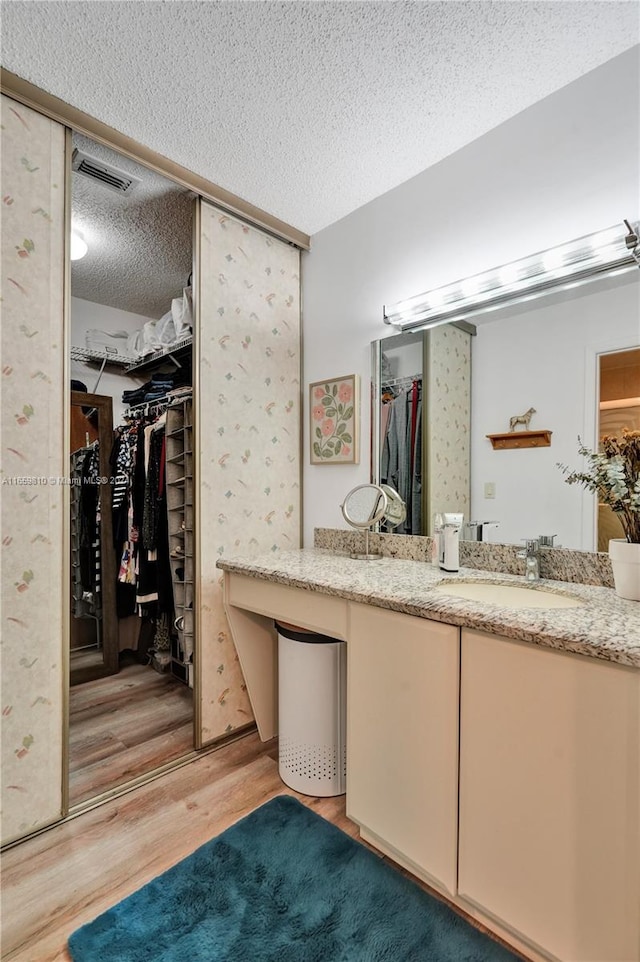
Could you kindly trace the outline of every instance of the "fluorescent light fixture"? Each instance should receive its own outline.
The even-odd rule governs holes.
[[[640,265],[639,224],[624,221],[624,225],[609,228],[444,286],[402,301],[391,307],[383,307],[384,322],[401,330],[420,330],[458,321],[511,304],[530,300],[552,292],[572,288],[607,275],[621,273]]]
[[[71,235],[70,254],[70,258],[72,261],[80,259],[86,255],[88,251],[88,247],[81,232],[76,229],[72,229]]]

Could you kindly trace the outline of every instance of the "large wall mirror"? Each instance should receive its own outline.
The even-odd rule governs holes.
[[[403,425],[412,425],[411,397],[420,378],[420,405],[415,422],[422,418],[421,449],[415,449],[417,423],[404,462],[410,474],[409,491],[421,487],[422,511],[418,523],[402,533],[431,534],[434,510],[463,511],[468,522],[497,522],[490,539],[502,543],[520,543],[522,539],[555,534],[554,545],[581,550],[598,550],[598,511],[593,496],[565,483],[557,462],[579,468],[578,436],[591,446],[614,425],[636,428],[640,425],[640,272],[633,270],[529,302],[503,305],[500,309],[473,318],[475,335],[449,324],[420,332],[397,333],[373,343],[372,398],[373,410],[372,481],[377,482],[388,474],[384,440],[391,413],[384,407],[409,404]],[[495,450],[487,435],[510,432],[510,418],[525,416],[533,408],[526,423],[529,430],[550,431],[550,446]],[[429,353],[434,356],[436,340],[448,342],[447,361],[429,375]],[[442,413],[454,396],[456,408],[443,433]],[[427,499],[434,477],[441,486],[440,500]],[[434,395],[432,379],[440,379]],[[466,386],[469,406],[464,408]]]

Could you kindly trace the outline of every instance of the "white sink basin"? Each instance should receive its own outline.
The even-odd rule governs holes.
[[[469,582],[459,581],[436,586],[433,590],[438,594],[518,609],[534,608],[543,609],[558,609],[578,607],[586,604],[582,599],[571,595],[559,594],[539,588],[488,582]]]

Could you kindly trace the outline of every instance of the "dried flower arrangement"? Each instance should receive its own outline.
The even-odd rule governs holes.
[[[602,451],[594,452],[584,446],[579,438],[579,453],[587,459],[587,467],[585,471],[571,471],[566,465],[558,464],[565,475],[565,481],[570,484],[578,483],[596,493],[600,502],[607,505],[618,515],[628,542],[640,544],[640,432],[624,429],[619,437],[603,437],[601,444]]]

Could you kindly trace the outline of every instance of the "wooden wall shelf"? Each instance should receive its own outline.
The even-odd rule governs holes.
[[[486,437],[490,439],[494,449],[499,449],[541,447],[550,446],[552,431],[546,430],[540,430],[536,431],[516,431],[504,433],[487,435]]]

